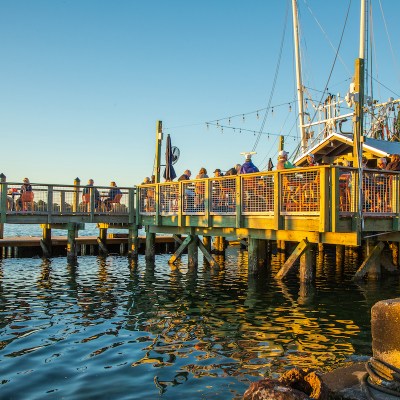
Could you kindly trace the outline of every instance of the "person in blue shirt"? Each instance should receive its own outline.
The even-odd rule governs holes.
[[[87,195],[91,196],[90,195],[90,191],[94,184],[94,180],[93,179],[89,179],[87,186],[83,188],[83,192],[82,193],[84,197]],[[101,204],[100,194],[97,188],[94,189],[94,194],[95,208],[100,208]]]
[[[112,207],[112,203],[119,203],[122,193],[120,189],[119,189],[114,181],[113,180],[110,184],[110,188],[108,192],[108,197],[104,200],[104,204],[106,208],[107,211],[110,211]]]
[[[250,153],[246,153],[245,155],[246,157],[245,161],[241,167],[239,173],[242,174],[252,173],[259,172],[259,169],[252,163],[251,159],[251,155]]]

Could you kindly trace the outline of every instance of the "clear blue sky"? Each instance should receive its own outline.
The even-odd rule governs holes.
[[[252,150],[257,136],[244,130],[261,130],[264,114],[241,115],[267,107],[273,83],[287,7],[287,0],[204,0],[200,1],[168,0],[117,1],[91,0],[19,0],[1,0],[0,5],[0,94],[1,170],[10,181],[20,181],[27,175],[32,182],[71,183],[78,176],[83,182],[92,177],[98,185],[106,185],[113,179],[120,186],[132,186],[151,174],[154,160],[156,120],[163,120],[165,133],[171,133],[172,144],[180,148],[181,157],[175,167],[179,175],[188,167],[195,176],[201,166],[207,167],[210,176],[215,168],[227,169],[243,159],[239,152]],[[325,36],[336,46],[339,42],[349,1],[299,0],[304,60],[303,72],[305,86],[323,90],[335,55]],[[291,11],[290,7],[282,60],[271,105],[287,104],[269,113],[263,131],[291,136],[286,139],[286,149],[293,150],[297,134],[294,106],[290,114],[288,103],[295,100]],[[381,14],[379,1],[374,1],[374,32],[377,54],[373,73],[379,75],[379,80],[396,93],[400,92],[398,54],[400,0],[381,0],[393,50],[392,56]],[[331,92],[345,95],[358,53],[359,1],[353,0],[340,54],[343,62],[338,59],[329,86]],[[253,160],[261,168],[271,156],[276,164],[277,136],[262,135]],[[235,115],[230,122],[237,130],[206,127],[205,122],[220,119]],[[383,88],[374,92],[382,102],[392,94]],[[321,93],[312,92],[318,99]]]

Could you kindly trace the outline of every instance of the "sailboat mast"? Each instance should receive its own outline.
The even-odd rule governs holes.
[[[301,75],[301,66],[300,53],[299,38],[298,15],[297,0],[292,0],[293,27],[294,40],[295,50],[296,72],[297,90],[298,103],[299,115],[299,124],[301,135],[301,150],[303,155],[307,149],[307,139],[304,124],[304,108],[303,91],[303,87]]]
[[[366,20],[365,16],[366,0],[361,0],[360,15],[360,34],[359,57],[355,62],[355,77],[354,81],[355,87],[355,94],[358,94],[355,98],[355,113],[354,124],[353,147],[353,166],[356,168],[360,168],[361,164],[363,135],[363,114],[364,92],[364,68],[365,46],[365,40]]]

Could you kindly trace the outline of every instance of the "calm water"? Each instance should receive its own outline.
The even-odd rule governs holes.
[[[358,285],[349,283],[350,268],[338,269],[329,258],[318,261],[318,279],[314,288],[301,287],[295,282],[280,284],[267,275],[247,280],[247,255],[233,248],[228,250],[225,267],[216,273],[200,264],[197,271],[187,269],[185,256],[178,268],[171,269],[167,262],[169,255],[159,255],[155,265],[146,265],[143,256],[135,267],[125,258],[111,256],[105,259],[87,256],[79,258],[77,266],[68,266],[64,258],[56,258],[49,261],[38,259],[5,259],[0,261],[0,399],[225,399],[240,398],[251,381],[267,376],[274,377],[292,366],[315,366],[325,371],[346,360],[370,354],[370,308],[377,300],[399,296],[399,278],[390,278],[381,282]]]

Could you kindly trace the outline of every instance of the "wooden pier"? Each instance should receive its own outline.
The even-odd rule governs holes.
[[[44,255],[50,255],[52,244],[56,242],[56,238],[51,238],[51,229],[67,229],[66,245],[68,257],[77,257],[78,246],[87,239],[79,237],[78,233],[85,223],[97,223],[100,235],[95,239],[100,252],[107,252],[107,228],[127,229],[127,254],[136,259],[140,239],[137,230],[143,226],[146,231],[145,244],[146,260],[155,259],[156,234],[169,234],[175,242],[175,253],[171,258],[172,263],[187,249],[189,265],[197,266],[198,248],[203,253],[207,262],[217,268],[218,264],[211,251],[212,241],[214,237],[214,253],[224,254],[225,238],[237,239],[246,244],[249,255],[249,274],[256,274],[260,268],[265,268],[266,253],[272,241],[283,254],[287,242],[295,243],[294,249],[284,263],[275,278],[283,279],[299,265],[301,282],[313,281],[313,246],[337,245],[336,257],[343,258],[344,246],[365,247],[365,259],[355,275],[356,280],[366,277],[375,279],[381,275],[380,255],[388,242],[393,253],[393,264],[398,266],[398,243],[400,239],[399,215],[400,173],[365,169],[360,177],[357,169],[338,166],[322,165],[322,166],[177,182],[170,182],[121,188],[122,195],[119,203],[108,210],[95,202],[94,191],[105,192],[109,187],[92,187],[89,199],[83,197],[83,188],[77,179],[73,185],[43,184],[32,184],[34,199],[25,209],[16,210],[10,200],[10,189],[19,188],[21,184],[2,181],[1,186],[1,223],[20,224],[40,224],[44,235],[40,243]],[[14,242],[15,247],[22,246],[24,241]]]

